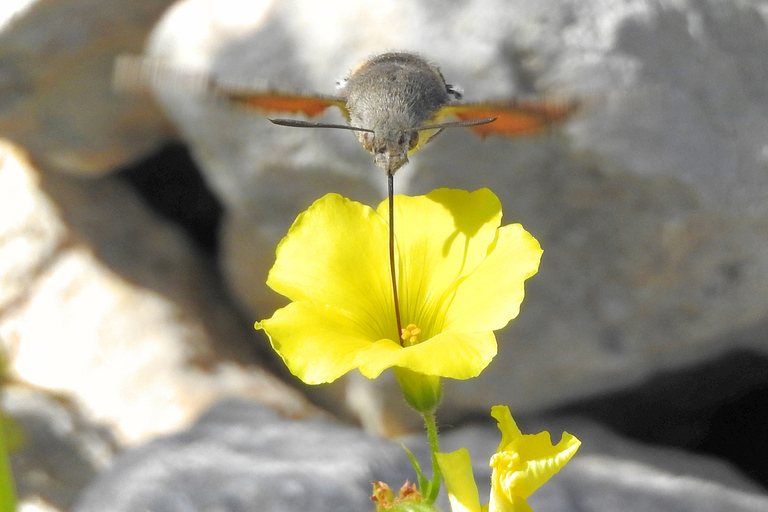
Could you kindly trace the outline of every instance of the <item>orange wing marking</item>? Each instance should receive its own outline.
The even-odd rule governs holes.
[[[576,111],[579,106],[578,102],[571,100],[514,100],[506,101],[471,104],[455,104],[446,106],[441,109],[441,114],[454,116],[463,121],[492,117],[497,119],[493,122],[468,128],[483,138],[491,133],[506,136],[515,136],[530,135],[542,132],[559,123],[564,121]]]
[[[345,102],[338,98],[277,92],[273,91],[256,92],[252,91],[232,92],[224,90],[220,91],[223,96],[234,103],[250,109],[256,109],[268,112],[283,112],[297,114],[302,114],[309,117],[314,117],[322,113],[331,106],[336,106],[344,112],[346,108]]]

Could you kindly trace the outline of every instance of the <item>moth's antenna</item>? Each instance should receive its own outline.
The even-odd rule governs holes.
[[[488,118],[484,118],[472,120],[462,121],[455,121],[423,126],[417,129],[418,131],[435,129],[440,129],[458,127],[466,127],[479,125],[491,123],[498,118],[492,117]]]
[[[374,130],[357,127],[346,125],[323,123],[303,121],[302,120],[284,119],[269,119],[270,122],[277,125],[292,127],[307,128],[326,128],[343,129],[347,130],[374,133]]]

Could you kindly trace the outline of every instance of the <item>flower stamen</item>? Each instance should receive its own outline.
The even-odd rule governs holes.
[[[373,481],[373,494],[371,498],[376,504],[376,512],[383,512],[387,510],[406,510],[397,505],[415,504],[422,503],[425,499],[418,490],[417,486],[406,481],[396,496],[394,495],[392,490],[385,482],[379,481]],[[407,510],[411,510],[409,506]]]
[[[403,346],[413,346],[419,343],[418,339],[418,335],[421,333],[421,329],[414,324],[408,324],[401,332],[401,339],[404,341]]]

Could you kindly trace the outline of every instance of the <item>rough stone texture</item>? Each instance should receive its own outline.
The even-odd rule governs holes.
[[[3,388],[2,409],[20,426],[23,439],[22,444],[11,451],[11,465],[15,480],[20,510],[47,510],[49,506],[59,510],[70,510],[85,487],[112,462],[117,446],[108,430],[94,425],[81,414],[78,407],[62,396],[55,396],[44,391],[16,385]]]
[[[413,475],[400,444],[372,437],[350,427],[324,420],[287,421],[254,404],[233,400],[216,404],[194,425],[182,433],[161,438],[121,454],[112,468],[104,473],[83,495],[74,512],[120,512],[146,509],[158,512],[218,510],[225,511],[257,510],[267,512],[306,510],[317,512],[370,510],[370,480],[384,480],[394,487]],[[610,512],[621,510],[642,512],[759,511],[768,508],[768,496],[731,468],[719,462],[674,450],[633,444],[590,422],[571,418],[518,421],[524,432],[550,431],[556,441],[564,429],[576,435],[585,443],[570,463],[529,499],[536,512]],[[466,445],[472,454],[482,502],[487,501],[490,477],[488,462],[500,439],[498,431],[487,422],[484,426],[469,426],[442,436],[443,450],[450,451]],[[423,462],[428,456],[425,438],[413,436],[407,441]],[[449,510],[445,496],[441,498],[442,510]]]
[[[0,147],[0,345],[8,357],[9,371],[18,380],[61,393],[82,408],[83,416],[110,429],[119,443],[135,441],[182,426],[214,400],[229,395],[246,396],[274,406],[287,415],[300,416],[317,412],[304,398],[265,370],[259,363],[250,326],[243,326],[214,284],[211,273],[178,229],[152,215],[126,185],[113,178],[83,180],[57,174],[40,173],[19,150],[4,144]]]
[[[47,167],[80,175],[100,175],[142,156],[168,138],[172,131],[152,102],[146,97],[117,96],[112,90],[111,79],[114,57],[120,53],[142,51],[147,34],[171,0],[154,0],[138,2],[126,2],[119,0],[29,0],[26,6],[14,0],[0,4],[0,136],[12,140],[30,151],[35,159]]]
[[[237,511],[258,510],[271,512],[309,510],[316,511],[371,510],[371,480],[401,481],[407,478],[414,480],[413,470],[399,445],[364,433],[357,429],[327,420],[287,421],[270,410],[251,403],[233,400],[216,404],[190,428],[178,434],[161,438],[126,451],[109,471],[105,472],[83,496],[75,512],[151,510],[157,512],[208,510]]]
[[[512,403],[520,410],[532,410],[635,383],[656,371],[700,361],[735,347],[767,350],[761,333],[768,311],[768,171],[768,61],[765,5],[746,1],[624,0],[517,1],[485,0],[447,6],[428,1],[391,2],[379,10],[358,2],[336,2],[333,7],[307,0],[243,3],[231,1],[193,0],[175,5],[154,32],[149,51],[184,69],[211,72],[225,81],[333,94],[333,81],[364,57],[390,49],[416,50],[440,64],[447,81],[464,85],[467,101],[532,93],[584,96],[584,111],[555,136],[521,140],[478,139],[465,130],[449,130],[424,149],[396,176],[401,191],[420,194],[436,187],[491,188],[501,197],[507,222],[520,221],[541,241],[545,251],[540,274],[531,281],[520,319],[499,335],[500,355],[479,380],[447,386],[445,413],[450,416],[496,403]],[[303,130],[272,126],[263,116],[242,113],[167,89],[159,93],[166,109],[188,141],[213,188],[230,211],[224,226],[223,266],[232,290],[255,315],[268,316],[282,301],[262,284],[273,259],[273,249],[297,213],[325,192],[334,191],[373,205],[383,196],[384,178],[351,134],[330,130]],[[402,420],[378,382],[367,384],[384,412],[376,428],[387,430]],[[326,119],[340,122],[334,112]]]

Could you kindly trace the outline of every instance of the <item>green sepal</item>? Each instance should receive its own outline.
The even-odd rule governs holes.
[[[393,371],[406,401],[413,409],[422,414],[434,413],[440,402],[442,397],[442,379],[438,376],[426,375],[415,372],[407,368],[395,367]]]
[[[406,452],[413,467],[417,475],[417,481],[420,492],[426,498],[425,503],[433,504],[437,496],[432,497],[433,487],[434,483],[423,474],[418,461],[414,455],[405,445],[401,443],[402,447]]]

